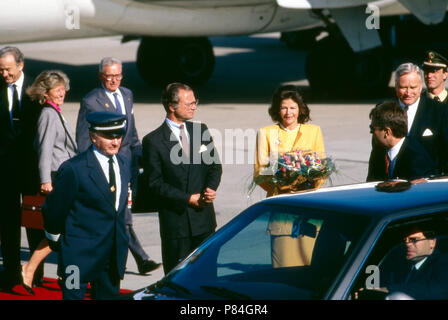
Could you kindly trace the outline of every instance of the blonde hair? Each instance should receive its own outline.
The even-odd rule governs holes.
[[[27,88],[26,92],[30,99],[34,101],[38,101],[40,104],[44,104],[46,100],[45,94],[50,90],[54,88],[59,85],[64,85],[66,92],[70,89],[69,83],[69,79],[65,73],[59,70],[47,70],[49,71],[44,71],[39,74],[34,81],[31,87]]]

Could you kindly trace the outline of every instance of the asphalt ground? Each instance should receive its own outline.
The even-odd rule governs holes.
[[[252,176],[253,146],[249,140],[239,145],[235,139],[225,139],[225,133],[246,132],[255,133],[258,128],[272,123],[267,111],[272,94],[279,85],[289,83],[301,86],[311,111],[311,123],[319,125],[322,129],[327,155],[332,157],[338,170],[326,183],[326,187],[365,181],[370,150],[369,112],[374,105],[385,98],[368,99],[348,97],[331,98],[315,96],[310,90],[304,73],[306,51],[290,51],[279,40],[279,33],[254,36],[211,38],[216,56],[216,66],[212,77],[208,83],[197,89],[197,97],[201,101],[194,120],[205,122],[215,133],[214,138],[223,162],[223,173],[215,204],[218,229],[246,208],[264,197],[264,193],[258,186],[249,196],[248,191]],[[64,115],[74,131],[80,99],[98,84],[97,75],[100,58],[113,55],[124,62],[124,77],[122,84],[134,91],[134,114],[140,139],[160,125],[164,119],[165,113],[159,101],[161,89],[148,87],[137,73],[135,59],[138,42],[120,43],[121,37],[108,37],[77,40],[15,44],[26,54],[25,71],[28,75],[35,76],[41,71],[47,69],[60,69],[67,73],[71,81],[71,89],[62,108]],[[152,259],[161,262],[160,238],[157,213],[152,213],[134,214],[134,228],[144,248]],[[139,275],[135,261],[129,252],[126,272],[121,288],[138,289],[159,280],[163,277],[162,267],[147,275]],[[47,259],[44,276],[56,277],[56,254],[52,253]],[[30,257],[24,229],[22,235],[22,260],[26,261]]]

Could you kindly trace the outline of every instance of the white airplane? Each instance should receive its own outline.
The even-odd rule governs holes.
[[[306,65],[306,74],[312,88],[324,88],[335,83],[340,86],[353,85],[362,89],[373,89],[388,83],[392,68],[387,51],[382,49],[378,31],[381,16],[411,13],[426,24],[436,24],[444,19],[448,0],[383,0],[379,1],[357,0],[0,0],[0,43],[69,39],[115,35],[123,35],[125,40],[140,38],[140,43],[137,54],[137,67],[143,78],[150,84],[159,84],[174,80],[182,81],[192,84],[200,84],[206,82],[212,74],[215,60],[212,46],[207,37],[214,36],[239,35],[306,29],[322,26],[329,35],[320,40],[309,53]]]

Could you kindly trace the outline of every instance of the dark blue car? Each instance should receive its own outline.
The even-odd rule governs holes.
[[[132,298],[140,300],[182,299],[304,300],[317,299],[448,299],[448,266],[444,259],[438,259],[436,265],[424,276],[413,282],[411,288],[395,285],[400,281],[397,270],[410,262],[410,251],[423,244],[435,247],[433,256],[423,255],[420,260],[432,259],[436,254],[443,258],[448,251],[448,180],[440,179],[414,184],[403,182],[396,185],[378,188],[378,183],[368,183],[322,189],[310,192],[273,197],[259,202],[245,210],[207,239],[188,257],[160,281],[146,288],[132,293]],[[278,236],[295,246],[286,245],[286,260],[278,259],[276,251]],[[430,236],[409,237],[419,231],[431,231]]]

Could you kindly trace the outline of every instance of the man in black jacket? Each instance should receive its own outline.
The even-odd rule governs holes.
[[[428,177],[435,173],[436,168],[434,163],[424,147],[413,136],[407,136],[407,118],[404,110],[402,110],[396,102],[386,102],[376,106],[370,113],[371,122],[370,127],[375,143],[383,147],[375,153],[376,157],[370,160],[369,167],[370,177],[371,181],[393,179],[397,178],[411,180],[424,177]]]
[[[0,211],[0,237],[4,269],[3,280],[0,286],[4,289],[8,290],[21,281],[20,252],[21,226],[21,194],[34,194],[38,192],[38,185],[37,156],[33,148],[33,143],[40,107],[31,101],[25,92],[26,88],[32,84],[32,79],[24,75],[24,55],[17,47],[4,47],[0,51],[0,163],[2,182],[0,186],[0,202],[2,207]],[[44,235],[41,231],[27,230],[31,252]],[[42,269],[36,273],[36,278],[42,277]]]
[[[162,246],[162,256],[164,272],[167,273],[200,244],[206,238],[213,233],[216,227],[216,219],[213,204],[223,171],[211,137],[205,124],[186,121],[192,119],[198,103],[192,90],[189,86],[179,83],[174,83],[167,86],[162,96],[162,102],[167,113],[166,118],[161,126],[144,137],[143,142],[143,160],[144,170],[148,173],[149,189],[157,200]]]
[[[411,63],[404,63],[399,66],[395,72],[395,89],[398,104],[406,112],[408,124],[407,135],[420,143],[427,152],[436,165],[437,171],[436,173],[440,174],[447,171],[447,157],[446,152],[448,140],[448,127],[446,124],[447,111],[443,110],[443,105],[430,98],[425,94],[422,94],[422,88],[424,81],[423,73],[419,67]],[[372,141],[372,149],[369,161],[369,168],[373,168],[371,164],[373,160],[378,158],[378,153],[384,153],[381,146]],[[373,177],[373,172],[369,169],[367,180],[368,181],[376,180]]]

